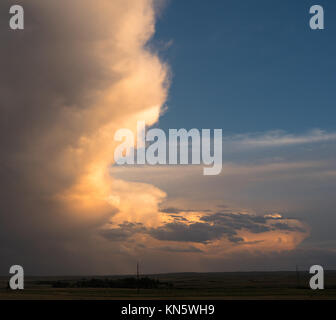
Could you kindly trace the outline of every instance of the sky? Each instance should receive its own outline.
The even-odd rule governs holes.
[[[158,21],[154,42],[171,44],[162,54],[171,67],[172,79],[170,94],[168,100],[169,111],[160,120],[160,126],[164,128],[179,127],[194,128],[223,128],[224,132],[233,133],[258,132],[279,129],[299,134],[313,128],[334,129],[333,117],[335,113],[333,102],[335,98],[334,82],[336,67],[335,57],[336,46],[333,40],[336,32],[336,23],[334,17],[336,10],[336,4],[332,1],[318,1],[325,11],[326,30],[314,32],[309,28],[309,9],[317,1],[275,1],[259,0],[255,2],[240,0],[212,1],[211,5],[203,1],[169,1],[167,7]]]
[[[13,1],[3,0],[0,4],[1,73],[0,138],[0,274],[7,274],[11,265],[20,264],[31,275],[133,274],[139,260],[142,273],[272,270],[295,270],[296,266],[307,270],[313,263],[336,270],[335,200],[336,174],[335,156],[336,132],[334,124],[335,78],[335,63],[336,4],[332,1],[318,1],[325,9],[325,31],[309,29],[309,11],[312,1],[213,1],[209,3],[196,0],[102,0],[95,2],[88,0],[44,0],[15,1],[25,8],[25,30],[12,32],[8,27],[8,10]],[[167,129],[192,128],[223,129],[223,170],[218,176],[204,176],[202,166],[115,166],[113,154],[117,144],[113,136],[119,128],[128,128],[135,133],[139,119],[149,126]]]

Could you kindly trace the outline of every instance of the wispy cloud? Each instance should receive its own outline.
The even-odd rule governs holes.
[[[303,134],[291,134],[284,131],[277,130],[264,133],[256,133],[242,134],[224,137],[224,145],[229,144],[227,145],[235,146],[238,148],[260,148],[275,147],[296,145],[305,144],[325,142],[336,141],[336,133],[332,132],[328,132],[318,129],[307,132],[308,133]]]

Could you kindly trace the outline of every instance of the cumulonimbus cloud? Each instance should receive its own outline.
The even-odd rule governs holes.
[[[108,169],[113,161],[114,140],[113,136],[116,130],[123,127],[135,129],[137,119],[145,120],[148,125],[156,122],[166,99],[169,82],[167,66],[146,45],[154,33],[156,14],[153,0],[102,0],[95,2],[88,0],[74,0],[70,1],[48,0],[18,1],[25,9],[25,31],[11,32],[8,28],[10,1],[5,0],[0,3],[2,49],[0,53],[1,76],[0,80],[1,104],[0,108],[1,182],[0,264],[3,268],[16,261],[10,261],[10,257],[20,257],[32,269],[42,264],[35,261],[53,251],[49,265],[62,258],[64,265],[69,264],[65,257],[71,252],[79,252],[78,247],[87,246],[93,230],[103,224],[114,215],[128,198],[124,194],[122,183],[114,183]],[[164,193],[149,185],[145,190],[154,202]],[[135,184],[128,184],[129,193],[138,188]]]

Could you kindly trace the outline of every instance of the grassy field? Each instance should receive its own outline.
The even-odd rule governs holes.
[[[157,279],[160,281],[172,283],[173,288],[151,289],[141,289],[138,293],[136,289],[82,288],[54,288],[49,284],[40,284],[46,281],[77,281],[85,277],[26,277],[25,282],[25,290],[21,291],[11,291],[6,289],[8,278],[4,277],[0,278],[0,300],[7,299],[108,299],[277,299],[336,299],[336,271],[325,271],[325,290],[320,290],[314,291],[309,288],[309,281],[310,275],[301,271],[298,278],[296,272],[255,272],[233,273],[187,273],[152,275],[147,275],[151,278]],[[110,276],[105,278],[114,279],[122,277],[120,276]],[[105,277],[90,277],[85,278],[103,278]]]

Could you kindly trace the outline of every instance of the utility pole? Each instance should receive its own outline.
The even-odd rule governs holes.
[[[139,262],[137,262],[137,280],[139,280]]]
[[[139,262],[137,262],[137,294],[139,294]]]
[[[298,289],[300,286],[300,279],[298,265],[296,265],[296,270],[297,284]]]

